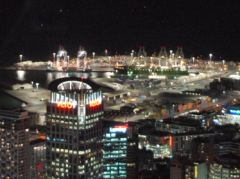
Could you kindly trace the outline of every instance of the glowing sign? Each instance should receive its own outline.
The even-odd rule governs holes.
[[[94,100],[90,102],[89,105],[90,108],[94,108],[94,107],[102,105],[100,104],[102,103],[98,100]]]
[[[89,109],[92,110],[96,110],[100,109],[101,105],[101,101],[99,100],[94,100],[90,102],[88,106]]]
[[[238,110],[230,109],[230,113],[234,115],[240,115],[240,110]]]
[[[128,124],[124,125],[118,125],[110,128],[110,132],[116,133],[117,132],[126,133],[128,126]]]
[[[69,110],[75,108],[75,105],[71,102],[57,102],[56,105],[57,108],[60,109],[68,109]]]
[[[54,138],[46,137],[47,141],[61,142],[65,142],[67,140],[60,138]]]

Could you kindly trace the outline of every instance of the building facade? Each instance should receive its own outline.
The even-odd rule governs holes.
[[[220,164],[222,163],[215,162],[210,165],[209,174],[209,179],[235,179],[240,178],[240,170],[239,163],[234,165],[224,164]]]
[[[39,137],[33,140],[30,140],[30,149],[31,159],[30,164],[31,178],[38,179],[44,179],[46,176],[45,166],[46,160],[46,145],[45,136],[41,135],[39,135]]]
[[[137,138],[134,131],[134,127],[127,123],[122,123],[115,122],[111,123],[107,123],[104,127],[103,144],[103,178],[112,178],[110,179],[117,178],[137,178],[137,151],[138,147]]]
[[[20,110],[0,110],[0,178],[9,179],[27,179],[30,177],[30,173],[29,168],[30,170],[29,143],[29,126],[30,120],[27,112]]]
[[[46,146],[47,174],[47,178],[84,178],[88,179],[95,178],[102,178],[102,116],[103,112],[102,99],[102,93],[99,86],[89,80],[76,78],[64,78],[53,81],[49,86],[50,91],[51,89],[51,97],[47,107],[47,118],[46,116],[47,132],[46,136],[47,141]]]

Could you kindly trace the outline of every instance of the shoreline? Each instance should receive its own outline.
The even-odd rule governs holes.
[[[18,70],[27,71],[38,71],[53,72],[75,72],[82,73],[97,72],[101,73],[102,71],[102,73],[107,72],[114,72],[114,69],[110,68],[103,69],[99,69],[85,70],[86,71],[80,70],[59,70],[53,69],[37,68],[21,68],[13,67],[9,66],[11,67],[0,67],[0,71],[14,71]]]

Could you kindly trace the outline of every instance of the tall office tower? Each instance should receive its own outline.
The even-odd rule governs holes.
[[[30,164],[29,157],[30,159],[29,150],[29,128],[30,120],[27,112],[18,109],[14,110],[2,110],[1,108],[0,113],[0,178],[9,179],[28,179],[30,175]]]
[[[103,140],[103,178],[107,178],[105,179],[112,178],[137,178],[137,149],[138,145],[137,140],[137,136],[132,125],[127,123],[111,122],[105,122]]]
[[[46,139],[45,135],[41,134],[37,133],[39,134],[30,134],[32,135],[30,139],[30,150],[29,154],[31,154],[30,168],[31,174],[31,179],[44,179],[46,175],[45,169],[46,155]]]
[[[68,78],[64,78],[56,80],[49,84],[49,88],[51,91],[50,100],[47,106],[47,115],[46,119],[47,129],[46,135],[47,140],[46,149],[47,178],[67,178],[71,179],[80,178],[89,179],[94,178],[94,179],[102,177],[102,117],[103,111],[101,86],[98,85],[87,79],[83,79],[72,77]]]

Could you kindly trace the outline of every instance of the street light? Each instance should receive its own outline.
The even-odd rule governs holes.
[[[225,60],[222,60],[223,65],[225,65]]]
[[[134,53],[132,51],[130,54],[133,59],[133,57]]]
[[[24,55],[20,54],[19,57],[20,62],[22,62],[23,56]]]
[[[37,91],[39,87],[39,83],[35,83],[36,85],[36,86]]]
[[[108,50],[106,48],[105,50],[104,53],[105,51],[105,56],[109,55],[108,54]]]
[[[213,54],[211,52],[209,55],[210,62],[212,60]]]
[[[192,57],[193,63],[195,62],[195,57]]]
[[[151,62],[150,67],[152,67],[153,63],[153,57],[150,57],[150,64]]]
[[[56,54],[57,53],[53,53],[53,60],[55,60]]]

